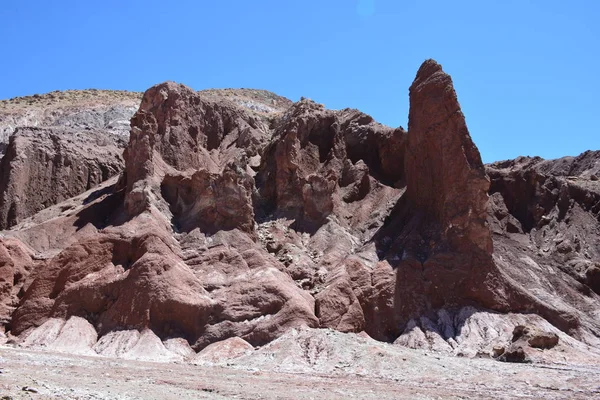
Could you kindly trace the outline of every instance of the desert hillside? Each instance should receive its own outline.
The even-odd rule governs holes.
[[[95,90],[58,92],[0,101],[0,143],[4,151],[0,167],[0,274],[0,337],[5,344],[34,355],[39,349],[79,356],[230,366],[271,373],[362,374],[391,382],[401,377],[384,373],[383,364],[400,366],[407,358],[424,373],[450,368],[477,371],[477,366],[504,371],[507,362],[563,365],[583,389],[582,398],[599,394],[589,383],[600,359],[600,150],[554,160],[526,157],[484,165],[472,140],[450,76],[432,59],[422,63],[411,86],[408,129],[387,127],[356,109],[331,110],[306,98],[295,103],[268,91],[245,89],[196,90],[173,82],[160,83],[142,93]],[[477,393],[484,397],[497,397],[497,383]],[[1,350],[17,369],[15,350]],[[432,355],[447,361],[420,365]],[[454,381],[455,390],[467,389]],[[431,396],[446,394],[431,389]]]

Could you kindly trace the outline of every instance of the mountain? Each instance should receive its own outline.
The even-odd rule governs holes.
[[[65,119],[25,119],[24,125],[42,120],[37,127],[13,128],[2,163],[0,214],[4,229],[0,242],[0,321],[13,342],[28,346],[43,345],[71,353],[115,355],[152,353],[165,360],[184,360],[225,341],[240,337],[252,346],[264,346],[296,327],[321,328],[365,334],[378,341],[454,355],[492,357],[506,361],[596,360],[600,352],[600,170],[600,151],[557,160],[526,158],[484,165],[470,134],[449,75],[433,60],[424,61],[411,85],[408,129],[385,127],[357,109],[331,110],[306,98],[294,103],[269,92],[249,89],[197,91],[169,81],[147,89],[130,121],[129,140],[122,140],[122,123],[103,123],[109,111],[95,111],[99,103],[79,102]],[[136,95],[123,93],[100,107],[124,110]],[[55,106],[43,106],[35,115],[45,115]],[[97,91],[98,98],[107,99],[112,95]],[[24,107],[20,115],[34,115]]]

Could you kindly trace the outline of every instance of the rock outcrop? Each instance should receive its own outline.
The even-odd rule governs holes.
[[[4,187],[1,191],[4,195],[4,210],[0,211],[0,229],[6,229],[38,211],[77,195],[107,179],[107,173],[113,175],[123,170],[121,153],[126,144],[130,129],[130,119],[139,107],[142,93],[91,89],[55,92],[0,101],[0,155],[9,152],[7,163],[15,165],[4,168]],[[289,100],[266,91],[242,89],[203,90],[203,96],[218,102],[224,100],[228,102],[230,110],[242,109],[252,114],[254,118],[268,124],[271,118],[292,104]],[[26,161],[17,163],[12,162],[17,156]],[[24,188],[24,183],[13,183],[25,180],[31,189]],[[260,156],[254,156],[254,163],[259,162]],[[24,179],[29,169],[31,177]],[[116,166],[113,154],[119,159]],[[31,188],[41,189],[33,193]],[[220,119],[218,111],[214,118]],[[102,154],[101,161],[95,158]],[[45,182],[46,177],[53,182]],[[52,168],[46,172],[43,168]],[[17,148],[8,149],[9,145]],[[20,173],[17,168],[24,169]]]
[[[260,193],[259,204],[263,217],[282,217],[295,220],[297,229],[315,230],[325,224],[330,215],[337,217],[341,226],[364,232],[371,216],[365,211],[356,210],[365,203],[375,207],[373,195],[381,196],[380,200],[385,201],[397,195],[398,191],[390,188],[388,184],[403,180],[403,169],[391,165],[389,152],[392,148],[398,151],[393,157],[401,161],[404,153],[406,132],[401,128],[394,130],[376,123],[368,116],[355,110],[331,111],[312,101],[305,99],[295,104],[284,114],[276,127],[273,140],[265,150],[262,164],[256,177],[257,186]]]
[[[400,335],[407,321],[415,316],[444,307],[460,307],[470,305],[506,309],[506,301],[499,288],[491,282],[496,271],[492,258],[492,240],[486,220],[489,183],[477,149],[471,139],[450,78],[435,61],[428,60],[421,67],[410,90],[409,130],[399,142],[405,144],[395,157],[401,165],[396,178],[406,184],[386,222],[358,252],[359,257],[350,257],[338,265],[327,289],[316,296],[331,314],[327,319],[366,330],[375,339],[392,341]],[[344,298],[343,302],[327,300],[328,295],[336,299]],[[361,314],[355,310],[360,303]]]
[[[0,180],[0,229],[7,229],[41,210],[87,191],[123,170],[122,148],[126,145],[129,132],[129,120],[139,106],[141,93],[117,91],[89,90],[55,92],[0,101],[0,153],[3,157]]]
[[[522,283],[520,290],[537,303],[531,310],[542,315],[562,330],[578,336],[597,335],[598,329],[597,310],[599,298],[596,278],[597,274],[600,244],[598,233],[600,229],[600,185],[592,177],[600,164],[600,152],[586,152],[578,157],[555,160],[522,157],[515,160],[495,163],[485,167],[491,180],[488,220],[493,234],[495,261],[509,279]],[[598,339],[589,338],[593,343]]]
[[[19,294],[22,289],[26,279],[33,268],[34,260],[33,262],[31,251],[24,246],[21,242],[15,239],[7,238],[0,238],[0,324],[3,328],[7,326],[11,318],[12,313],[18,304],[19,300]]]
[[[4,154],[5,149],[8,145],[10,136],[20,127],[59,127],[82,131],[90,130],[97,131],[102,131],[108,134],[120,136],[126,139],[129,132],[129,120],[138,108],[142,93],[137,92],[117,91],[89,89],[91,90],[83,90],[55,91],[50,93],[16,98],[0,101],[0,154]]]
[[[208,99],[181,85],[167,83],[151,89],[146,93],[139,111],[133,119],[130,143],[125,153],[126,171],[124,185],[116,187],[111,197],[124,199],[103,229],[82,237],[76,242],[61,249],[59,254],[45,261],[23,297],[21,307],[13,314],[12,329],[15,334],[27,331],[46,318],[86,317],[102,335],[118,329],[151,329],[163,338],[175,335],[186,339],[198,349],[231,336],[240,336],[254,344],[262,344],[282,333],[290,325],[303,324],[316,327],[313,299],[294,284],[292,279],[279,270],[267,252],[254,251],[252,237],[253,224],[250,192],[236,178],[248,179],[249,173],[235,162],[255,156],[262,132],[253,117],[227,102]],[[221,209],[231,212],[223,201],[241,198],[247,224],[233,225],[227,217],[219,214]],[[176,151],[169,140],[185,146],[186,152]],[[179,234],[178,222],[183,215],[185,227]],[[230,179],[231,186],[224,185]]]
[[[254,349],[249,343],[238,337],[235,337],[211,344],[197,354],[192,361],[193,364],[201,365],[204,364],[214,364],[226,362],[245,355],[252,352]]]
[[[493,270],[491,237],[486,221],[489,183],[478,151],[471,139],[450,78],[435,61],[428,60],[420,68],[410,90],[410,105],[408,139],[404,165],[407,185],[405,194],[398,203],[389,224],[379,234],[377,240],[380,256],[395,267],[395,314],[410,318],[429,309],[477,304],[488,307],[501,305],[503,299],[496,296],[493,288],[485,286]]]
[[[509,350],[515,326],[523,325],[561,337],[557,348],[585,352],[600,344],[598,261],[600,257],[596,152],[553,162],[525,159],[484,166],[471,139],[450,78],[434,60],[421,65],[410,91],[409,129],[392,129],[353,109],[334,111],[307,99],[291,104],[262,92],[243,92],[244,96],[218,96],[169,82],[149,88],[131,122],[130,139],[124,153],[125,171],[94,189],[39,212],[4,233],[6,267],[0,267],[6,283],[19,272],[23,277],[2,292],[11,334],[54,344],[68,320],[85,334],[84,350],[135,357],[152,350],[162,359],[195,359],[190,350],[221,354],[265,344],[300,326],[330,328],[345,332],[360,332],[375,339],[454,355],[495,356],[498,345]],[[548,361],[556,349],[542,349],[536,360]],[[65,349],[65,338],[55,346]]]
[[[511,342],[507,348],[500,347],[496,349],[498,359],[502,361],[511,362],[531,362],[531,350],[536,349],[553,349],[559,342],[559,337],[556,333],[548,332],[522,325],[519,325],[514,328]]]
[[[18,128],[11,138],[0,166],[0,229],[5,229],[17,224],[22,220],[48,207],[80,194],[96,186],[121,172],[124,163],[121,154],[124,141],[120,137],[103,132],[85,131],[75,131],[65,128]]]
[[[213,100],[182,85],[167,83],[151,88],[146,92],[139,110],[133,118],[130,142],[125,151],[127,189],[126,194],[126,208],[130,215],[138,214],[149,207],[153,199],[161,199],[161,186],[175,217],[181,220],[200,217],[221,218],[225,224],[231,224],[226,220],[240,210],[246,214],[241,216],[246,225],[251,224],[247,219],[252,219],[251,192],[248,181],[252,173],[247,165],[247,160],[260,155],[260,151],[266,144],[269,128],[255,116],[225,100]],[[217,230],[223,228],[216,222],[202,221]],[[213,198],[210,202],[205,199],[199,200],[205,195]],[[196,216],[188,214],[190,209],[195,210]],[[228,208],[232,208],[224,215],[219,213]],[[236,204],[222,203],[230,199]],[[239,193],[238,187],[246,187]]]
[[[448,243],[453,251],[470,252],[479,249],[489,254],[492,249],[490,233],[486,223],[489,182],[478,150],[471,139],[450,76],[444,72],[439,64],[432,60],[428,60],[420,68],[410,90],[409,134],[405,162],[407,181],[407,202],[424,214],[426,219],[439,224],[442,239]]]

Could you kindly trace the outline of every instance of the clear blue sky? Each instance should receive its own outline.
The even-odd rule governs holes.
[[[600,1],[596,0],[360,0],[217,0],[141,1],[133,0],[2,0],[0,6],[0,34],[3,50],[0,65],[0,99],[55,90],[89,88],[143,90],[166,79],[181,82],[196,89],[230,87],[263,88],[296,100],[305,95],[332,108],[354,107],[372,115],[376,120],[391,126],[407,125],[408,89],[422,60],[434,58],[452,75],[471,133],[486,162],[529,154],[552,158],[600,148]]]

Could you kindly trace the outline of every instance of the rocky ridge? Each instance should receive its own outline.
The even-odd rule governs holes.
[[[521,159],[484,166],[468,131],[451,79],[434,60],[423,63],[410,89],[409,130],[387,128],[357,110],[330,110],[306,98],[292,105],[274,98],[277,110],[249,108],[235,99],[199,92],[171,82],[149,88],[133,118],[121,176],[104,181],[100,186],[46,209],[4,232],[3,296],[5,329],[27,345],[65,346],[72,331],[81,332],[86,350],[101,354],[129,354],[137,343],[170,359],[184,358],[237,336],[255,347],[267,344],[295,326],[330,328],[344,332],[364,332],[377,340],[457,355],[499,357],[521,352],[522,360],[547,361],[564,354],[574,360],[597,356],[600,343],[600,298],[598,294],[599,209],[598,152],[562,160]],[[540,337],[558,337],[553,346],[535,346]]]
[[[110,133],[127,137],[129,130],[129,120],[137,109],[142,94],[137,92],[117,91],[110,91],[90,89],[84,90],[56,91],[45,94],[39,94],[0,101],[0,148],[3,154],[10,137],[18,127],[65,127],[77,130],[100,130]]]
[[[6,153],[0,185],[0,229],[9,228],[40,210],[82,193],[111,177],[121,173],[124,167],[122,152],[128,141],[131,118],[139,107],[143,93],[91,89],[87,90],[73,90],[21,97],[0,101],[0,154]],[[214,89],[201,92],[203,96],[237,105],[267,123],[291,104],[289,100],[266,91],[242,89]]]

